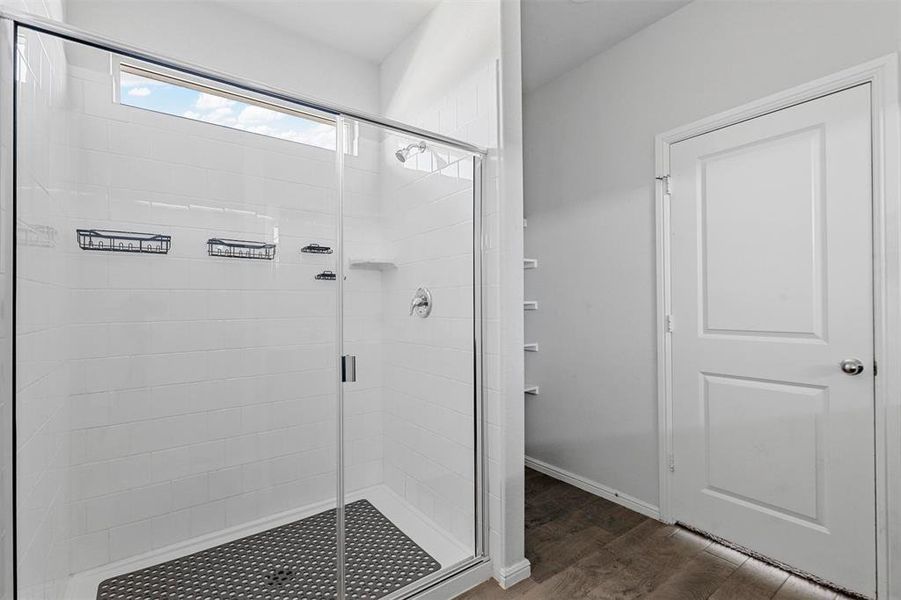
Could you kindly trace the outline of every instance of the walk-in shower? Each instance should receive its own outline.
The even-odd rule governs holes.
[[[11,339],[14,447],[16,598],[135,600],[160,597],[235,598],[407,598],[486,559],[482,419],[481,150],[434,134],[322,106],[47,24],[3,20],[2,97],[3,117],[2,275],[13,304]]]

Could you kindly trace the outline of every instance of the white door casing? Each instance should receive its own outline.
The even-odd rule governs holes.
[[[671,517],[869,597],[876,594],[872,188],[870,85],[865,84],[671,144],[669,226],[672,333],[671,337],[672,453],[677,466],[671,476]],[[856,377],[842,373],[838,364],[845,358],[860,358],[866,369]]]

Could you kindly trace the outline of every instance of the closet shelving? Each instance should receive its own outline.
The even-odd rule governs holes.
[[[527,258],[523,257],[523,268],[525,271],[538,269],[538,259],[534,258]],[[533,311],[538,311],[538,300],[525,300],[523,306],[524,312]],[[539,386],[536,384],[526,384],[523,392],[527,395],[532,395],[537,396],[539,393]],[[537,342],[533,342],[524,344],[524,352],[538,352],[539,347]],[[524,218],[523,227],[527,227],[527,222]]]

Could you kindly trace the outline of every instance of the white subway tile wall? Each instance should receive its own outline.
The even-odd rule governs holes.
[[[67,469],[69,414],[67,392],[69,373],[66,352],[67,303],[68,295],[65,264],[57,259],[57,234],[64,227],[65,217],[56,191],[62,186],[51,168],[52,148],[62,137],[56,117],[59,107],[67,103],[71,95],[62,44],[54,40],[37,38],[23,34],[18,41],[18,94],[22,101],[17,115],[19,125],[30,133],[18,137],[18,161],[17,268],[28,275],[17,278],[18,302],[16,385],[16,444],[18,511],[19,598],[61,598],[68,572],[69,537]]]
[[[19,247],[18,294],[18,394],[20,573],[24,597],[59,599],[67,575],[262,517],[334,498],[336,445],[336,283],[313,279],[323,269],[336,270],[335,255],[302,255],[299,248],[312,242],[335,246],[336,174],[334,152],[114,104],[112,77],[46,55],[46,35],[23,33],[34,83],[21,94],[19,218],[32,227],[52,226],[58,235],[51,247]],[[349,458],[348,487],[357,488],[381,482],[381,453],[365,449],[382,447],[378,384],[367,400],[349,402],[348,438],[362,450]],[[82,251],[76,244],[76,227],[172,234],[172,250],[166,256]],[[278,242],[275,262],[207,257],[206,240],[214,236]],[[372,159],[352,159],[347,166],[354,193],[364,197],[377,188]],[[351,242],[368,243],[371,215],[351,213],[357,226],[347,234]],[[379,339],[381,327],[368,327],[358,337]]]
[[[110,75],[70,68],[70,85],[80,87],[84,104],[65,113],[70,138],[55,150],[62,164],[79,165],[61,176],[74,182],[76,192],[63,198],[68,221],[60,239],[69,277],[71,323],[68,331],[69,399],[74,417],[71,424],[70,482],[73,573],[311,503],[333,498],[336,451],[335,283],[314,280],[315,273],[334,266],[332,258],[299,254],[307,243],[335,244],[336,180],[333,152],[114,104]],[[83,252],[72,241],[76,227],[131,230],[172,235],[172,248],[167,256]],[[214,236],[278,243],[275,261],[242,260],[207,256],[206,240]]]
[[[473,162],[471,156],[437,147],[408,160],[400,170],[392,154],[405,143],[390,135],[385,142],[382,204],[387,242],[399,268],[384,273],[385,332],[384,357],[385,483],[465,546],[474,547],[474,442],[475,438],[473,344]],[[484,301],[483,378],[489,476],[498,471],[489,464],[497,461],[499,370],[499,324],[497,318],[497,182],[493,156],[488,158],[483,170],[483,289]],[[494,62],[480,67],[461,82],[449,84],[445,97],[410,118],[416,125],[487,148],[496,147],[496,70]],[[420,284],[431,288],[435,309],[427,320],[409,318],[408,309],[413,294]],[[500,508],[496,484],[489,480],[489,515]],[[497,544],[495,527],[490,531]]]

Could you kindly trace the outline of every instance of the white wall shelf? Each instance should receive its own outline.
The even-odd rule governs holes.
[[[538,352],[539,350],[539,345],[536,341],[535,343],[526,343],[524,346],[524,350],[527,352]]]
[[[537,269],[538,265],[538,260],[536,259],[524,258],[523,261],[524,270]]]
[[[359,269],[380,270],[385,270],[396,269],[397,266],[393,259],[385,258],[350,258],[348,261],[349,268]]]
[[[538,310],[538,302],[536,301],[524,301],[524,310],[527,311],[534,311]]]
[[[539,395],[539,386],[537,385],[532,385],[526,384],[525,388],[524,393],[530,395]]]

